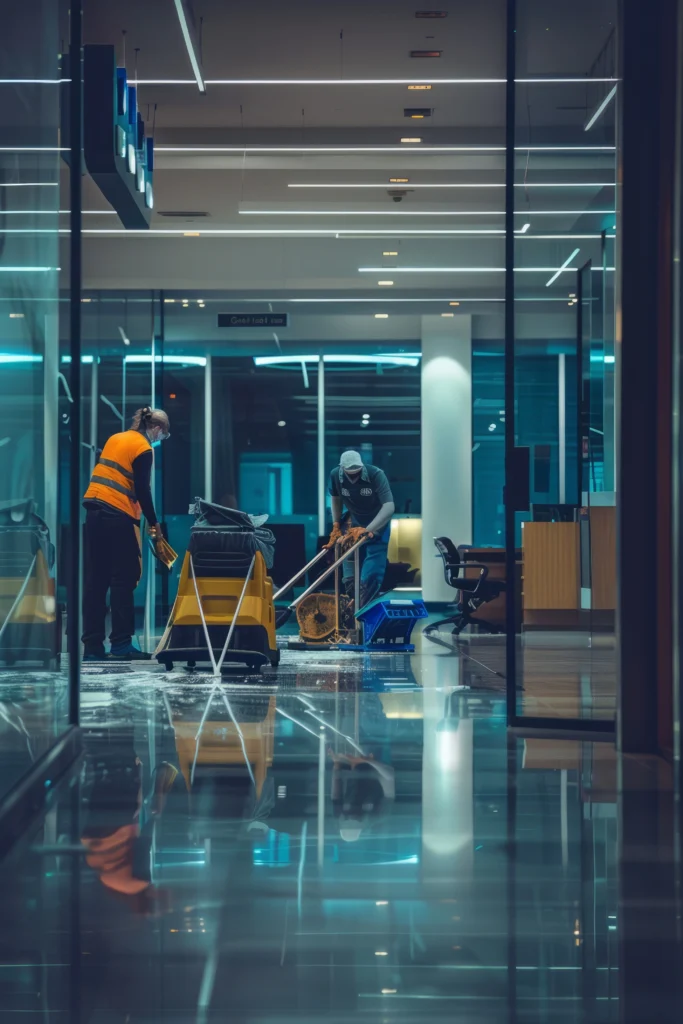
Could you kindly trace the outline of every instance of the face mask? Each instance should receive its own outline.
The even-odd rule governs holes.
[[[158,437],[153,439],[150,435],[150,431],[147,431],[146,434],[151,446],[154,448],[159,446],[161,442],[170,438],[170,432],[161,433]]]

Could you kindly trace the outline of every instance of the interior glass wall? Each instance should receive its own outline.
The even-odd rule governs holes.
[[[3,33],[0,42],[0,133],[3,145],[0,154],[0,705],[0,799],[23,776],[68,726],[68,679],[61,667],[64,609],[57,585],[67,565],[59,545],[58,485],[60,384],[59,347],[59,244],[60,172],[59,5],[45,0],[32,0],[3,10]]]
[[[528,506],[517,512],[515,544],[523,582],[515,648],[516,666],[517,708],[521,719],[604,720],[611,724],[615,713],[616,511],[615,472],[614,348],[615,212],[616,5],[611,2],[581,3],[554,13],[553,34],[562,27],[566,61],[558,74],[556,37],[550,44],[542,2],[522,0],[517,4],[514,199],[515,224],[526,228],[515,236],[514,275],[514,444],[528,450],[530,471]],[[547,672],[551,651],[554,668],[551,679]]]

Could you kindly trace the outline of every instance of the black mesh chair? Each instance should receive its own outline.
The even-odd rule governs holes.
[[[445,579],[448,585],[460,593],[456,612],[452,615],[429,625],[423,632],[428,633],[447,625],[452,626],[452,633],[457,636],[464,628],[470,624],[485,628],[492,632],[500,632],[499,627],[479,617],[472,619],[472,615],[483,605],[493,600],[506,590],[506,581],[498,579],[492,580],[488,579],[488,567],[481,563],[462,560],[458,550],[449,537],[434,538],[434,543],[443,561]],[[479,576],[466,577],[464,572],[468,569],[479,569]]]

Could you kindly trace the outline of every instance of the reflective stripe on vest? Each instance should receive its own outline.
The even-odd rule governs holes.
[[[110,479],[93,474],[91,478],[91,483],[95,483],[113,489],[129,498],[134,502],[136,502],[137,498],[134,490]]]
[[[128,471],[118,463],[112,460],[99,457],[99,464],[103,465],[115,470],[132,482],[134,481],[134,474]],[[97,482],[102,482],[101,480]]]

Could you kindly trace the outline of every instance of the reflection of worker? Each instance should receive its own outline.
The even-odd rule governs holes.
[[[343,506],[349,510],[352,525],[344,535],[353,543],[365,536],[370,541],[360,548],[361,573],[360,600],[361,608],[369,603],[378,593],[385,575],[390,527],[390,521],[395,509],[392,493],[385,473],[378,467],[363,464],[360,454],[355,451],[347,451],[342,454],[339,466],[332,471],[330,482],[330,493],[334,525],[328,542],[331,547],[342,537],[341,523]],[[348,558],[343,565],[344,588],[349,596],[353,596],[354,584],[354,558]]]
[[[134,592],[141,575],[140,515],[145,514],[149,536],[157,537],[160,533],[150,488],[153,463],[152,445],[169,437],[169,419],[164,411],[146,407],[136,412],[130,429],[113,435],[106,443],[93,472],[83,503],[87,511],[85,527],[84,560],[83,642],[85,660],[100,660],[105,657],[104,642],[108,590],[110,594],[112,629],[110,636],[112,658],[123,661],[145,660],[151,657],[134,646],[132,639],[135,632]]]
[[[340,837],[346,842],[356,842],[372,820],[381,816],[382,811],[392,804],[395,798],[395,773],[392,767],[376,760],[372,754],[356,756],[335,753],[328,747],[328,754],[333,760],[332,795],[333,809],[339,820]]]

